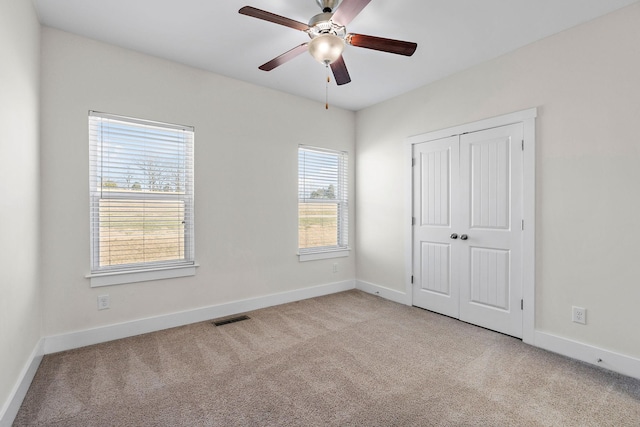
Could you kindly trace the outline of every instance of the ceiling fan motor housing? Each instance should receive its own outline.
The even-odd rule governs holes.
[[[309,29],[307,32],[312,39],[323,34],[331,34],[344,39],[346,35],[346,27],[337,24],[331,20],[333,14],[325,11],[324,13],[318,14],[311,18],[309,22]]]

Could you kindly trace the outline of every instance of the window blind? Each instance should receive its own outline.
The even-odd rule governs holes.
[[[337,151],[305,146],[300,146],[298,153],[299,181],[298,185],[299,253],[307,253],[345,249],[348,245],[348,214],[347,171],[348,157],[346,152]]]
[[[91,111],[89,115],[90,175],[91,273],[153,269],[194,264],[194,184],[193,165],[194,131],[192,127],[175,125],[130,118]]]

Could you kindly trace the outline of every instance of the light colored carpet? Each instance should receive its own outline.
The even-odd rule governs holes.
[[[15,421],[15,426],[420,426],[640,426],[640,382],[523,344],[518,340],[416,308],[401,305],[358,291],[349,291],[247,313],[251,319],[218,327],[206,322],[45,356]]]

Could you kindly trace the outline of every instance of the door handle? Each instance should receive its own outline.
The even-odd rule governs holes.
[[[460,237],[461,240],[466,240],[468,239],[468,235],[464,234],[463,233]]]
[[[458,238],[458,234],[454,233],[453,232],[450,236],[450,238],[455,240],[456,239]]]

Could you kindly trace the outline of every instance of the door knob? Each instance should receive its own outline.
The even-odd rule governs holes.
[[[450,236],[451,239],[457,239],[458,237],[459,236],[455,233],[452,233]]]
[[[464,234],[460,236],[461,241],[462,240],[466,240],[468,239],[468,235]]]

